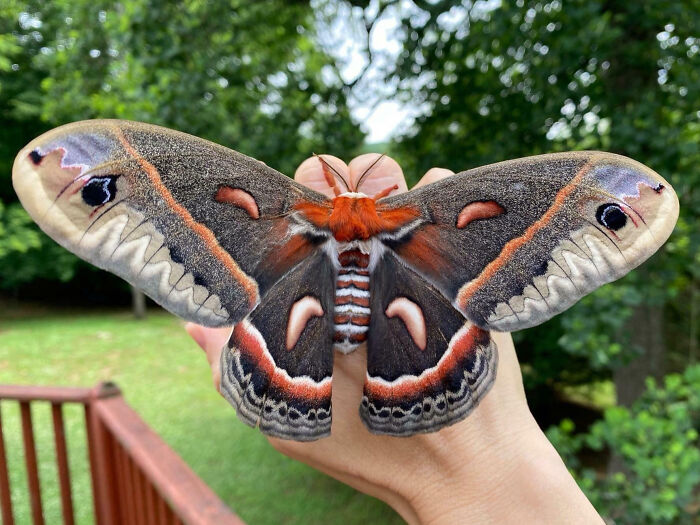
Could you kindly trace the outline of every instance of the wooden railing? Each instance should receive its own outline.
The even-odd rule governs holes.
[[[45,524],[31,406],[35,402],[50,402],[55,448],[56,466],[64,525],[74,525],[74,512],[63,411],[64,403],[77,403],[84,406],[88,456],[91,476],[95,521],[97,525],[143,524],[238,525],[244,524],[183,461],[125,402],[119,389],[112,383],[103,383],[93,388],[47,387],[0,385],[0,402],[15,401],[19,404],[28,490],[32,518],[35,525]],[[14,525],[13,508],[4,433],[0,411],[0,505],[3,525]]]

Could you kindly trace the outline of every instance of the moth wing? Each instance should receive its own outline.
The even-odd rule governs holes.
[[[360,412],[363,422],[374,433],[402,436],[435,431],[465,418],[477,405],[490,388],[495,378],[497,362],[497,349],[488,332],[464,318],[436,288],[415,271],[407,267],[390,251],[386,251],[373,269],[371,285],[371,315],[367,346],[367,372]]]
[[[621,277],[652,255],[668,238],[678,217],[678,198],[667,181],[644,165],[622,156],[597,152],[578,152],[545,155],[503,162],[463,172],[411,192],[379,201],[385,209],[412,207],[420,210],[420,218],[397,232],[383,233],[379,238],[408,265],[432,282],[467,318],[482,328],[500,331],[513,331],[537,325],[569,307],[584,295],[603,284]]]
[[[289,214],[299,200],[322,202],[326,197],[305,188],[258,161],[208,141],[156,126],[119,120],[98,120],[74,123],[52,130],[33,141],[18,154],[13,169],[13,184],[24,207],[45,232],[63,246],[97,266],[113,272],[138,287],[170,311],[186,319],[210,326],[228,326],[244,318],[258,303],[261,297],[284,273],[312,252],[313,246]]]
[[[250,426],[257,427],[267,435],[300,441],[315,440],[329,435],[331,422],[331,380],[333,361],[334,268],[326,253],[319,249],[289,272],[285,279],[273,285],[260,304],[245,320],[235,326],[228,345],[223,349],[221,357],[221,393],[236,409],[240,419]]]

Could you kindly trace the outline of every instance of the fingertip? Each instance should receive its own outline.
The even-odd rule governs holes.
[[[367,172],[362,181],[359,191],[367,195],[371,196],[395,185],[399,187],[392,192],[392,194],[402,193],[408,190],[403,171],[398,163],[393,158],[376,153],[367,153],[354,158],[348,165],[351,186],[355,187],[362,176]]]
[[[206,353],[215,352],[219,352],[227,342],[231,335],[232,327],[209,328],[192,322],[185,323],[185,329],[190,336]]]
[[[184,327],[189,336],[194,340],[197,345],[201,348],[206,351],[205,345],[206,343],[206,337],[202,326],[196,324],[191,322],[187,322]]]
[[[294,180],[299,183],[323,194],[330,198],[335,196],[333,190],[328,184],[324,175],[322,164],[317,156],[313,156],[303,161],[296,170],[294,176]],[[348,173],[348,167],[342,160],[337,157],[326,154],[318,155],[333,168],[344,175]]]
[[[436,182],[450,176],[454,175],[454,171],[444,168],[434,167],[427,171],[423,177],[420,180],[413,188],[414,189]]]

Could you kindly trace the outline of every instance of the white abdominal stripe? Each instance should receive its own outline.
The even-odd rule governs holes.
[[[368,268],[371,255],[366,253],[366,247],[362,246],[360,250],[346,250],[338,254],[339,264],[339,269],[336,281],[334,316],[334,349],[345,354],[350,353],[366,340],[368,331],[371,312],[370,305],[370,273]],[[355,253],[355,258],[350,254]]]
[[[455,357],[454,352],[459,352],[459,343],[464,341],[473,325],[469,321],[451,339],[447,350],[435,366],[424,371],[419,375],[404,375],[393,381],[367,375],[365,389],[360,408],[361,419],[372,433],[398,436],[408,436],[418,433],[432,432],[466,418],[476,407],[491,387],[495,378],[498,358],[496,344],[490,339],[486,345],[477,344],[470,354]],[[449,363],[452,358],[458,359],[456,365],[449,369]],[[389,398],[375,392],[390,392]]]

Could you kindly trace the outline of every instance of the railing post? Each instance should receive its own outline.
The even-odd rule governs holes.
[[[69,462],[66,441],[62,407],[62,403],[51,403],[51,408],[54,432],[54,436],[58,476],[60,491],[63,520],[64,525],[74,525],[74,513],[71,490]]]
[[[2,409],[0,405],[0,507],[2,515],[2,521],[3,525],[14,525],[14,521],[12,507],[12,503],[7,465],[7,460],[2,422]]]
[[[19,404],[20,408],[25,457],[25,461],[32,516],[34,525],[44,525],[43,511],[41,497],[40,482],[33,427],[30,402],[21,400]]]
[[[116,500],[117,495],[115,491],[116,485],[114,459],[107,441],[109,437],[95,407],[103,399],[117,396],[121,396],[121,390],[113,383],[106,382],[98,384],[91,392],[88,401],[85,406],[85,415],[87,434],[89,459],[91,471],[95,520],[97,525],[111,525],[119,523],[119,506]]]

